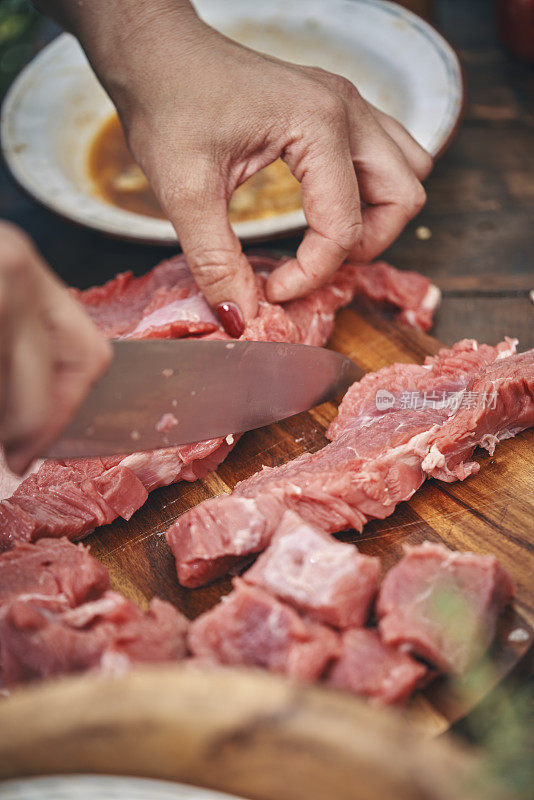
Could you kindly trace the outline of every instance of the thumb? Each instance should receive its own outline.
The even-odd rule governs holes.
[[[257,287],[253,271],[230,224],[228,216],[228,202],[223,188],[205,181],[191,189],[181,191],[175,208],[166,209],[176,231],[183,251],[196,283],[210,305],[218,314],[222,324],[230,335],[239,336],[243,331],[245,323],[256,316],[258,306]]]

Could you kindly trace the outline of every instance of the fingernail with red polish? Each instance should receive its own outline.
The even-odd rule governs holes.
[[[245,327],[244,319],[240,309],[234,302],[223,302],[216,306],[216,311],[221,322],[227,334],[234,338],[238,338],[243,334]]]

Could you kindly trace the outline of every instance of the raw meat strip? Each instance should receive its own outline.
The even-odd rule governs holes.
[[[385,642],[420,656],[446,673],[462,673],[482,655],[494,637],[497,616],[514,594],[512,579],[494,557],[470,553],[453,552],[441,545],[426,543],[420,546],[406,548],[406,555],[387,573],[379,593],[377,604],[380,635]]]
[[[158,599],[152,600],[146,613],[130,600],[110,590],[108,571],[81,545],[76,546],[67,540],[42,539],[35,544],[16,544],[12,550],[0,556],[0,687],[8,687],[38,678],[90,669],[113,670],[122,669],[136,662],[179,660],[186,655],[185,640],[188,623],[173,606]]]
[[[434,313],[441,300],[441,291],[424,276],[415,272],[404,271],[400,272],[385,262],[381,261],[370,264],[361,264],[356,266],[355,297],[361,304],[372,310],[379,308],[397,310],[396,320],[423,331],[431,329]]]
[[[221,576],[245,557],[263,551],[270,541],[285,511],[292,510],[305,520],[327,533],[349,528],[361,530],[369,518],[383,518],[392,513],[397,503],[410,497],[425,479],[420,463],[427,451],[425,444],[432,428],[444,420],[436,410],[422,413],[413,411],[408,419],[402,411],[379,418],[372,428],[349,432],[314,455],[307,453],[282,467],[267,468],[237,485],[232,494],[207,500],[184,514],[167,530],[166,537],[175,557],[179,582],[184,586],[196,587]]]
[[[342,653],[328,673],[327,682],[335,687],[353,692],[367,697],[378,704],[386,705],[398,703],[407,699],[415,689],[419,687],[427,675],[427,668],[406,654],[383,643],[375,630],[361,628],[348,630],[342,635]]]
[[[131,272],[121,273],[105,284],[82,291],[71,289],[72,294],[84,305],[86,310],[104,334],[110,338],[179,338],[184,336],[210,333],[218,328],[218,323],[211,310],[198,291],[184,258],[179,256],[162,262],[143,277],[135,278]]]
[[[188,637],[188,645],[193,656],[204,661],[232,665],[243,665],[263,667],[275,672],[280,672],[297,679],[311,681],[318,679],[328,664],[338,653],[339,643],[338,636],[326,626],[304,620],[290,607],[259,588],[249,586],[236,579],[234,591],[211,610],[196,619],[191,625]]]
[[[258,320],[253,321],[245,337],[270,340],[295,341],[295,328],[299,331],[299,341],[323,345],[330,332],[331,317],[340,306],[349,303],[356,292],[361,301],[373,308],[389,308],[397,310],[400,320],[426,331],[430,327],[433,313],[439,303],[441,293],[427,278],[415,272],[399,271],[382,261],[371,264],[346,264],[327,285],[305,298],[288,303],[283,307],[262,301]],[[103,285],[82,291],[71,290],[103,332],[110,338],[175,338],[210,334],[218,329],[218,321],[196,286],[183,256],[177,256],[161,263],[146,275],[136,279],[131,272],[122,273]],[[248,258],[258,277],[258,287],[262,296],[266,275],[285,260],[266,255],[252,255]]]
[[[373,418],[372,424],[364,424],[358,408],[351,426],[349,419],[339,428],[333,442],[315,454],[307,454],[278,468],[267,468],[237,485],[232,494],[206,501],[180,517],[167,532],[167,540],[176,558],[178,578],[184,586],[198,586],[220,576],[245,557],[265,549],[276,529],[285,510],[289,509],[327,533],[351,527],[361,531],[368,519],[388,517],[400,501],[409,499],[427,477],[422,465],[431,447],[431,439],[451,414],[451,409],[445,405],[434,408],[427,405],[420,409],[391,410]],[[480,347],[471,341],[471,357],[463,353],[456,389],[463,392],[466,382],[466,362],[471,363],[471,381],[477,368],[484,368],[491,359],[496,360],[503,375],[510,373],[516,356],[504,359],[500,356],[511,348],[509,343],[492,348]],[[458,351],[454,349],[440,351],[432,365],[427,365],[427,373],[443,374],[446,391],[452,391],[454,365],[458,359]],[[390,368],[390,378],[396,371]],[[433,380],[434,391],[438,384]]]
[[[44,536],[67,536],[75,540],[92,531],[97,526],[110,523],[119,516],[127,520],[144,503],[151,490],[181,480],[194,480],[204,476],[221,462],[232,448],[224,439],[220,438],[196,444],[111,458],[61,461],[45,461],[37,472],[26,478],[9,498],[0,501],[0,552],[12,546],[15,541],[33,541]]]
[[[480,470],[480,465],[470,459],[476,447],[482,447],[493,455],[497,442],[514,436],[519,432],[534,425],[534,349],[489,366],[463,395],[461,408],[430,440],[430,450],[422,465],[428,475],[450,482],[458,479],[462,480]]]
[[[73,295],[81,302],[100,329],[111,338],[175,338],[210,334],[218,329],[218,321],[196,286],[183,256],[177,256],[163,262],[142,277],[135,278],[131,272],[122,273],[103,285],[82,291],[71,289]],[[346,264],[328,285],[305,298],[280,306],[261,301],[259,320],[254,321],[247,334],[248,338],[274,339],[284,341],[294,341],[295,328],[300,329],[300,340],[310,339],[309,343],[323,343],[329,323],[328,317],[356,294],[368,307],[396,309],[400,320],[427,331],[440,298],[440,292],[427,278],[415,272],[400,271],[382,261],[372,264]],[[250,255],[249,260],[258,277],[258,287],[262,297],[266,274],[286,260],[264,255]]]
[[[68,536],[74,540],[120,516],[127,520],[145,502],[148,491],[181,480],[197,480],[219,465],[233,446],[221,438],[184,446],[108,459],[94,459],[45,462],[16,488],[16,479],[6,474],[0,481],[5,490],[4,499],[0,504],[0,551],[9,548],[15,540],[33,541],[42,536]],[[202,335],[225,336],[216,326],[212,313],[196,287],[182,256],[164,262],[140,279],[126,272],[104,285],[81,292],[72,290],[107,336],[125,337]],[[351,300],[360,274],[365,265],[346,265],[330,283],[304,298],[277,307],[261,299],[259,315],[246,330],[244,338],[324,344],[332,329],[336,310]],[[261,296],[266,274],[281,261],[270,257],[252,256],[251,261],[258,274],[258,286]],[[396,297],[395,283],[400,273],[389,267],[389,289]],[[187,302],[186,312],[180,314],[180,302]],[[193,301],[197,307],[193,318],[190,312]]]
[[[292,512],[286,512],[268,548],[242,576],[245,582],[258,586],[275,595],[316,620],[340,628],[364,625],[368,617],[371,603],[377,591],[380,568],[379,559],[359,554],[354,545],[337,542],[313,526],[305,522]]]
[[[305,297],[286,303],[282,306],[270,304],[265,299],[264,292],[265,276],[274,268],[286,260],[251,256],[250,260],[257,274],[260,303],[258,316],[247,327],[243,338],[255,340],[291,341],[314,345],[323,345],[332,332],[335,312],[349,303],[355,295],[360,303],[372,309],[384,308],[397,310],[397,320],[422,330],[428,330],[431,326],[433,314],[440,301],[440,290],[425,277],[415,272],[400,271],[384,262],[376,262],[372,264],[345,264],[329,283]]]
[[[109,576],[105,567],[89,554],[89,550],[80,545],[76,546],[65,540],[42,539],[35,544],[16,543],[13,549],[0,557],[0,608],[15,597],[42,602],[49,600],[53,601],[57,607],[69,608],[99,596],[109,588]]]
[[[442,348],[436,356],[427,356],[422,364],[397,363],[368,374],[349,388],[340,404],[337,415],[327,430],[327,437],[331,440],[336,439],[345,427],[364,426],[372,424],[378,416],[407,408],[431,408],[445,404],[453,409],[456,393],[466,388],[476,372],[492,363],[515,353],[517,341],[507,337],[495,347],[467,339],[461,340],[448,349]]]

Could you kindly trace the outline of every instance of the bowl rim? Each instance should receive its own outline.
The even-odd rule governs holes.
[[[29,197],[54,215],[79,227],[96,231],[110,238],[135,243],[171,247],[180,246],[168,220],[154,219],[118,208],[100,198],[75,190],[75,194],[83,196],[100,207],[95,217],[80,210],[70,211],[61,199],[46,194],[46,189],[43,184],[41,192],[27,177],[25,169],[19,164],[16,143],[12,142],[9,124],[14,110],[25,94],[25,82],[38,70],[42,60],[50,58],[55,49],[64,47],[67,40],[76,41],[69,33],[61,33],[42,48],[17,76],[9,88],[3,100],[0,117],[0,148],[9,174],[19,188]],[[430,42],[435,50],[441,54],[448,66],[448,93],[452,108],[450,117],[432,155],[435,161],[441,157],[456,136],[464,114],[466,102],[466,81],[463,66],[456,50],[436,27],[413,12],[389,0],[357,0],[360,4],[375,6],[406,21]],[[254,243],[287,237],[297,234],[306,228],[306,220],[303,210],[299,209],[288,213],[234,223],[232,227],[239,239],[246,243]],[[155,228],[150,234],[135,232],[135,224],[140,218],[145,222],[151,221]],[[124,222],[111,218],[113,212],[109,209],[122,212]]]

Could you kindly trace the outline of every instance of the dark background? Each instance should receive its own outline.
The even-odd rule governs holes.
[[[507,334],[519,337],[521,349],[534,346],[533,304],[528,292],[534,289],[534,68],[511,57],[504,49],[499,38],[495,3],[491,0],[433,0],[432,21],[459,51],[467,79],[467,102],[465,116],[457,136],[427,181],[428,205],[384,256],[397,267],[415,269],[427,275],[443,289],[443,301],[433,333],[447,344],[467,335],[493,343]],[[116,242],[57,218],[34,203],[14,186],[2,164],[0,168],[0,216],[16,222],[32,235],[48,261],[68,283],[83,287],[102,282],[125,268],[141,274],[173,250]],[[30,43],[20,51],[25,59],[56,33],[55,25],[38,19]],[[274,242],[268,247],[293,253],[299,240],[294,238]],[[428,226],[433,236],[422,242],[414,233],[419,225]],[[418,0],[423,7],[430,5],[424,0]]]

